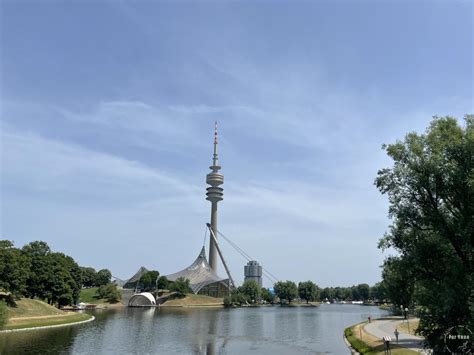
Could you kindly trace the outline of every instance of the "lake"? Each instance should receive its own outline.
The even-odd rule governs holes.
[[[350,354],[343,340],[343,330],[348,326],[365,320],[369,315],[373,318],[385,316],[388,312],[372,306],[334,304],[328,305],[324,304],[318,307],[283,307],[277,306],[252,308],[216,309],[184,308],[169,309],[161,308],[131,308],[100,310],[90,312],[96,317],[94,321],[80,325],[49,329],[0,334],[0,354],[23,354],[151,354],[289,354]]]

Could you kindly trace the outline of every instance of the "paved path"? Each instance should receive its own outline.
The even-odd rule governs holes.
[[[364,328],[368,333],[376,337],[381,339],[385,336],[390,336],[392,339],[392,343],[396,343],[396,339],[394,333],[396,328],[399,330],[398,345],[402,346],[411,350],[425,353],[423,350],[423,338],[413,335],[401,332],[399,326],[404,320],[400,317],[385,318],[387,319],[374,320],[370,323],[366,324]]]

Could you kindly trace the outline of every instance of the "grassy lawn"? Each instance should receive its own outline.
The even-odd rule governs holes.
[[[417,335],[415,333],[419,325],[419,319],[411,319],[407,322],[408,321],[403,321],[403,322],[399,324],[398,329],[401,332],[408,333],[413,335]],[[408,324],[409,321],[409,326]]]
[[[81,302],[93,304],[107,303],[108,302],[104,299],[99,299],[95,297],[96,293],[97,293],[98,287],[95,287],[91,288],[85,288],[81,290],[79,297],[79,302]]]
[[[8,309],[9,319],[4,329],[13,329],[28,328],[42,326],[65,324],[86,320],[91,318],[90,315],[82,313],[64,312],[39,300],[29,299],[24,298],[17,301],[17,307],[9,307]]]
[[[351,344],[354,349],[362,354],[374,355],[379,354],[384,354],[384,346],[382,340],[375,337],[365,331],[363,327],[368,322],[364,322],[356,325],[352,327],[346,328],[345,333],[347,339]],[[418,354],[417,352],[403,348],[396,344],[391,343],[391,353],[395,355],[405,355]]]
[[[216,298],[203,295],[187,294],[186,297],[179,299],[179,298],[167,301],[162,306],[201,306],[199,305],[208,306],[219,306],[223,305],[223,298]]]
[[[41,301],[33,299],[24,298],[16,301],[17,307],[8,307],[9,318],[25,317],[44,316],[61,315],[66,313]]]

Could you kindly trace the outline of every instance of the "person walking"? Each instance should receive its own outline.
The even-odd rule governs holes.
[[[398,329],[395,329],[394,333],[396,340],[396,341],[398,345],[398,339],[399,333]]]

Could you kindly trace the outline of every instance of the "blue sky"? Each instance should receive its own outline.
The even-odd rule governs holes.
[[[401,139],[409,131],[423,131],[434,115],[462,116],[473,111],[473,7],[470,1],[204,1],[200,2],[126,1],[1,1],[1,238],[14,240],[18,247],[33,240],[45,240],[54,249],[72,255],[81,265],[111,269],[115,276],[126,278],[142,265],[167,275],[189,265],[200,251],[211,206],[205,199],[205,176],[211,163],[213,123],[219,121],[219,152],[225,178],[224,199],[219,208],[219,229],[280,279],[313,280],[321,286],[350,285],[365,282],[372,284],[380,280],[380,266],[387,255],[377,249],[377,242],[388,228],[387,201],[372,185],[378,169],[391,166],[380,145]],[[235,278],[242,281],[244,260],[224,241],[222,247]]]

